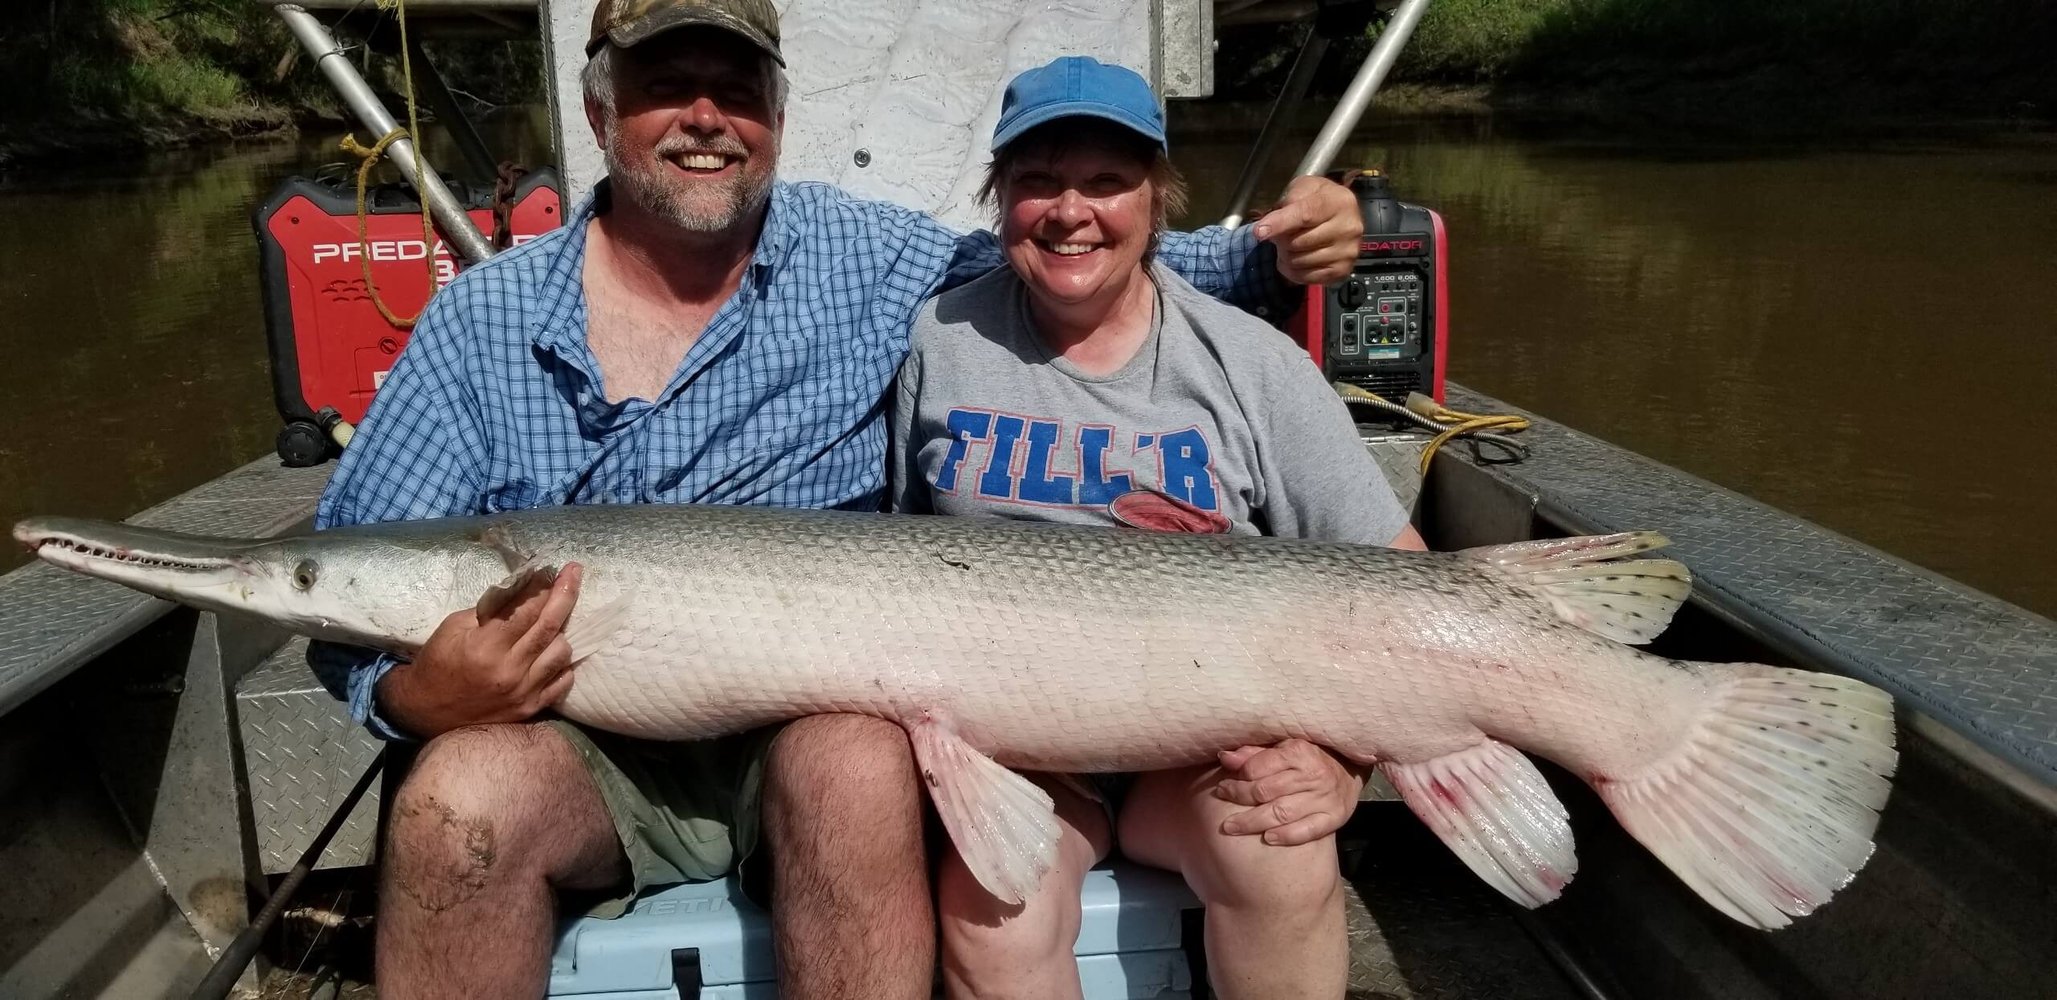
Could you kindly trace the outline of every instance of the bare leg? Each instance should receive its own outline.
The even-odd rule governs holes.
[[[978,883],[952,847],[939,862],[937,889],[945,994],[953,1000],[1020,998],[1024,1000],[1065,1000],[1083,995],[1074,950],[1082,919],[1080,890],[1087,871],[1108,852],[1111,833],[1104,807],[1058,781],[1039,775],[1030,775],[1053,799],[1062,831],[1057,866],[1046,876],[1041,888],[1022,906],[1003,905]]]
[[[851,714],[801,718],[785,727],[775,739],[767,763],[763,796],[764,833],[773,861],[773,924],[781,995],[821,1000],[841,998],[926,1000],[930,995],[935,952],[935,931],[924,849],[922,801],[907,736],[895,723]]]
[[[541,997],[546,988],[555,917],[553,890],[606,888],[627,877],[627,863],[598,791],[575,749],[548,725],[487,725],[453,731],[428,743],[395,796],[382,863],[376,949],[378,991],[384,1000]]]
[[[1119,841],[1125,855],[1139,862],[1181,873],[1206,906],[1206,946],[1212,988],[1224,1000],[1340,1000],[1346,993],[1348,971],[1348,948],[1341,881],[1333,836],[1297,847],[1271,847],[1255,836],[1230,836],[1220,833],[1221,821],[1243,808],[1212,796],[1211,789],[1224,775],[1217,767],[1206,766],[1142,774],[1126,799],[1119,820]]]

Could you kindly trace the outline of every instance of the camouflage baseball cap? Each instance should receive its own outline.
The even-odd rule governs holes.
[[[784,60],[779,48],[779,18],[771,0],[598,0],[586,53],[591,56],[610,41],[618,47],[632,47],[662,32],[680,27],[705,26],[724,29],[747,38],[784,67]]]

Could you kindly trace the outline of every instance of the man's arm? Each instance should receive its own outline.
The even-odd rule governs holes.
[[[887,510],[897,513],[924,514],[934,513],[928,490],[929,486],[919,464],[919,449],[922,443],[914,438],[921,377],[921,356],[918,345],[903,363],[896,378],[890,404]]]
[[[486,445],[475,402],[463,380],[464,367],[460,349],[470,336],[457,299],[447,291],[434,297],[340,460],[319,502],[314,523],[316,530],[349,525],[478,513],[482,502],[481,465]],[[386,740],[405,736],[378,712],[375,694],[379,683],[401,660],[393,655],[361,647],[318,641],[309,644],[308,662],[329,692],[347,702],[352,718]]]

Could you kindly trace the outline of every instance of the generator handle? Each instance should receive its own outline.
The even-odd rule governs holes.
[[[1294,176],[1320,175],[1328,170],[1395,63],[1401,50],[1411,36],[1428,4],[1428,0],[1401,0],[1399,7],[1387,22],[1360,68],[1294,172]]]
[[[375,137],[385,137],[399,126],[345,56],[328,29],[302,7],[282,3],[273,8],[319,68],[331,86]],[[414,137],[404,135],[387,145],[387,155],[421,196],[450,245],[467,263],[477,263],[492,256],[495,252],[487,236],[478,229],[436,171],[424,161],[417,172]]]

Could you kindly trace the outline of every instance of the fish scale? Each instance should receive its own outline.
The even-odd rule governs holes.
[[[1656,636],[1691,590],[1683,565],[1641,556],[1664,541],[1649,532],[1544,540],[1439,553],[1265,537],[1171,534],[1002,520],[704,506],[576,506],[340,529],[278,540],[210,540],[99,522],[36,518],[14,532],[47,561],[201,607],[257,615],[313,637],[413,654],[452,611],[491,604],[572,562],[586,568],[565,636],[577,666],[557,712],[582,724],[651,739],[702,739],[831,711],[874,715],[902,725],[942,821],[974,876],[1002,901],[1025,900],[1054,862],[1058,830],[1048,794],[1009,768],[1079,772],[1142,770],[1209,762],[1223,749],[1300,737],[1380,768],[1413,810],[1482,878],[1525,906],[1554,900],[1578,867],[1565,809],[1523,750],[1555,761],[1594,786],[1620,822],[1713,906],[1754,927],[1777,928],[1827,902],[1863,865],[1896,761],[1890,699],[1857,680],[1755,664],[1681,663],[1633,648]]]

